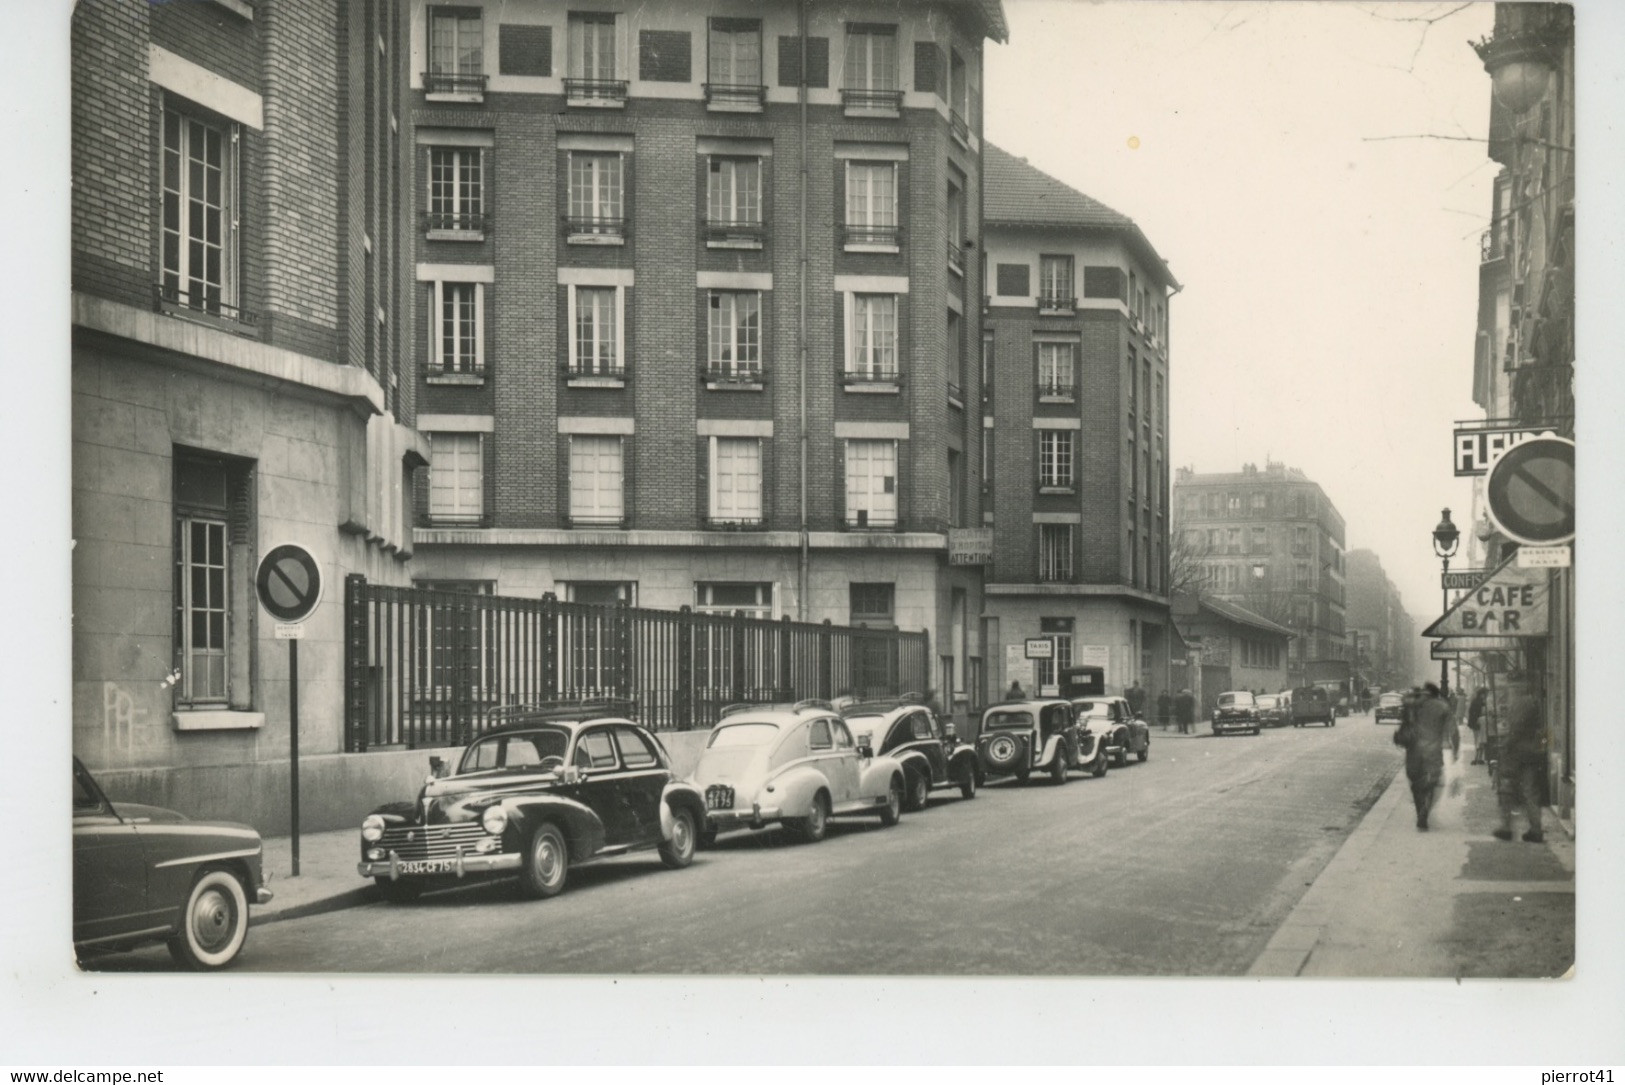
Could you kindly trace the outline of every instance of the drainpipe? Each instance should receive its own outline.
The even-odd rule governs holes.
[[[800,67],[798,90],[800,154],[798,188],[799,210],[798,257],[799,268],[798,325],[798,371],[799,513],[798,616],[801,621],[809,620],[810,568],[810,546],[808,504],[808,456],[809,448],[807,412],[808,334],[808,86],[808,37],[809,29],[807,0],[800,0],[798,8]]]

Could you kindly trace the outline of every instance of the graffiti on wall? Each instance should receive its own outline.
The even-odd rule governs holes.
[[[137,703],[135,697],[116,682],[104,681],[103,686],[103,745],[108,754],[119,754],[127,757],[152,744],[151,728],[148,724],[149,711]]]

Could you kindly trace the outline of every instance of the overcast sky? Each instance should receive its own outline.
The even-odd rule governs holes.
[[[1185,288],[1171,304],[1171,462],[1209,473],[1280,460],[1320,483],[1347,523],[1346,546],[1376,551],[1412,613],[1430,620],[1439,611],[1438,565],[1428,537],[1445,505],[1462,525],[1470,518],[1471,485],[1451,475],[1451,422],[1483,415],[1471,401],[1480,235],[1487,226],[1494,165],[1483,142],[1375,137],[1427,134],[1482,138],[1487,130],[1490,82],[1468,41],[1490,32],[1493,4],[1227,3],[1210,0],[1005,0],[1011,42],[988,47],[985,129],[989,140],[1137,221]]]

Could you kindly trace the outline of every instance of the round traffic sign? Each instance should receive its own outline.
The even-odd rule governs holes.
[[[1508,537],[1521,544],[1535,546],[1560,544],[1573,538],[1575,528],[1574,442],[1554,435],[1529,438],[1505,451],[1491,466],[1485,488],[1487,510],[1494,524]]]
[[[256,577],[256,589],[261,603],[272,616],[283,622],[301,622],[313,612],[320,599],[322,588],[322,578],[319,565],[311,552],[296,544],[282,544],[270,550],[261,561]]]

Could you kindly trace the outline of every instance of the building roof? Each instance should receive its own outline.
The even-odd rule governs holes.
[[[1297,636],[1294,631],[1260,615],[1241,605],[1213,597],[1204,596],[1199,601],[1199,607],[1227,620],[1266,632],[1288,637]]]
[[[983,22],[987,36],[997,43],[1006,43],[1009,39],[1009,32],[1002,5],[1002,0],[952,0],[960,4],[975,7]]]
[[[1071,187],[989,142],[984,144],[984,195],[983,220],[985,225],[1072,227],[1110,231],[1124,234],[1140,256],[1176,290],[1181,288],[1170,269],[1131,218]]]

